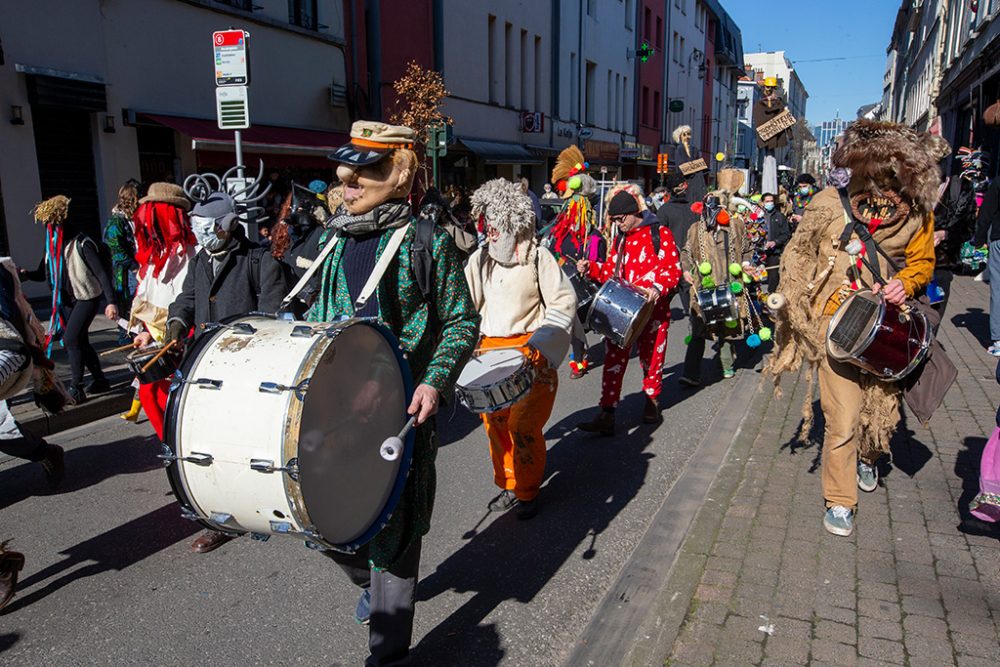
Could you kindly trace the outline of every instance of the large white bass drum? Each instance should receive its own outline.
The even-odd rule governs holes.
[[[354,551],[384,528],[404,489],[415,439],[412,430],[395,450],[382,445],[403,430],[413,389],[411,375],[396,339],[385,327],[371,320],[353,319],[335,323],[311,323],[248,315],[222,324],[210,324],[190,349],[173,382],[166,412],[164,454],[169,480],[185,516],[216,530],[232,534],[249,532],[265,537],[274,534],[290,534],[322,548]]]

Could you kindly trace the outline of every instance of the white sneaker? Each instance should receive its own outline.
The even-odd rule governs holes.
[[[850,536],[853,531],[853,511],[843,506],[836,505],[828,509],[825,514],[823,524],[825,529],[830,533],[841,536]]]
[[[995,357],[1000,357],[1000,340],[996,341],[991,345],[987,348],[987,352],[991,355]]]
[[[872,492],[878,487],[878,472],[875,465],[859,460],[857,466],[857,484],[860,489],[865,492]]]

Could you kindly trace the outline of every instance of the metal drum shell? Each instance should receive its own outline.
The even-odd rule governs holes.
[[[648,300],[643,292],[623,280],[612,278],[603,284],[595,297],[587,319],[590,329],[608,339],[623,349],[631,348],[651,316],[654,302]]]
[[[465,408],[476,414],[490,414],[510,407],[528,393],[533,385],[535,374],[534,368],[523,354],[519,353],[523,362],[509,374],[501,379],[488,384],[474,385],[460,376],[455,387],[456,397]],[[481,359],[490,355],[491,350],[484,350],[483,353],[469,362],[463,372],[470,368],[471,364],[479,363]],[[505,350],[495,350],[494,352],[509,352]]]

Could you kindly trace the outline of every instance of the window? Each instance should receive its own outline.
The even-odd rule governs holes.
[[[653,102],[653,116],[652,121],[653,127],[658,129],[660,126],[661,110],[660,106],[661,98],[659,91],[654,91]]]
[[[627,131],[630,129],[630,125],[628,121],[630,110],[629,103],[632,92],[629,88],[628,77],[623,77],[622,96],[622,131]]]
[[[570,73],[569,77],[570,81],[570,120],[579,120],[579,93],[578,89],[579,73],[577,63],[577,55],[574,53],[570,53]]]
[[[678,33],[675,31],[673,32],[672,51],[672,59],[674,63],[678,63],[679,37]]]
[[[528,38],[527,31],[522,29],[520,35],[520,94],[519,103],[521,109],[535,110],[530,104],[528,93],[528,72],[529,63]]]
[[[595,112],[596,114],[596,64],[587,60],[586,67],[586,74],[585,83],[586,87],[585,94],[585,120],[588,125],[592,125],[596,123]]]
[[[597,0],[587,0],[586,7],[587,15],[592,18],[596,18],[596,10]]]
[[[250,12],[253,12],[253,0],[214,0],[219,4],[225,5],[237,9]]]
[[[613,129],[617,131],[621,131],[621,103],[622,99],[621,76],[620,74],[615,74],[615,89],[614,93],[615,103],[614,122]]]
[[[657,50],[662,50],[662,41],[663,33],[662,18],[658,16],[656,20],[655,46]]]
[[[505,77],[504,88],[504,92],[505,96],[503,104],[507,106],[514,106],[514,57],[513,28],[511,23],[505,23],[504,40],[504,73]]]
[[[643,86],[642,90],[641,105],[641,121],[643,125],[649,125],[649,90],[647,86]]]
[[[542,111],[542,77],[541,73],[542,61],[542,38],[537,35],[534,38],[534,81],[534,99],[533,110]]]
[[[625,0],[624,6],[625,8],[625,27],[630,30],[633,29],[634,17],[634,0]]]
[[[679,59],[680,64],[684,64],[686,62],[684,58],[685,44],[685,39],[682,35],[679,40],[679,45],[677,50],[677,54]]]
[[[695,26],[699,31],[704,32],[704,26],[705,18],[704,9],[700,0],[696,2],[695,11]]]
[[[650,8],[646,7],[644,10],[644,18],[642,27],[644,38],[647,42],[651,41],[651,34],[652,14]]]
[[[317,16],[317,0],[288,0],[289,16],[289,23],[310,30],[317,30],[318,25]]]
[[[607,73],[606,99],[606,114],[605,127],[609,128],[613,128],[613,123],[614,111],[612,107],[614,97],[612,94],[613,74],[610,68]]]
[[[488,15],[488,22],[487,56],[488,64],[488,98],[490,103],[497,104],[497,71],[496,54],[497,50],[496,41],[496,17],[492,15]]]

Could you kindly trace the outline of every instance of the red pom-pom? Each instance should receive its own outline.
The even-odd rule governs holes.
[[[728,226],[730,222],[730,218],[729,213],[725,210],[721,210],[718,214],[716,218],[717,224],[724,226]]]
[[[557,192],[561,193],[565,192],[567,185],[567,179],[560,179],[556,184],[556,188]]]
[[[699,215],[703,212],[704,206],[703,202],[694,202],[690,207],[690,210],[695,214]]]

